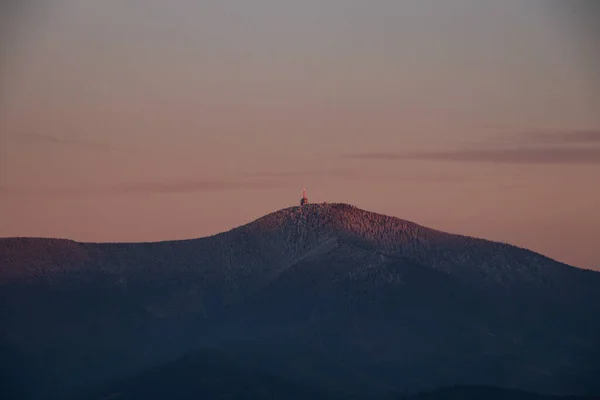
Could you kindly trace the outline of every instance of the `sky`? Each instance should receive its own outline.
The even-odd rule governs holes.
[[[523,0],[367,0],[202,0],[57,0],[4,6],[0,23],[0,236],[40,236],[99,242],[173,240],[211,235],[247,223],[269,212],[298,204],[304,186],[312,202],[343,202],[445,231],[511,243],[576,266],[600,270],[600,52],[596,24],[600,9],[594,1]]]

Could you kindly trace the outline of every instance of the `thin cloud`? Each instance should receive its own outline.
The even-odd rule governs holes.
[[[260,178],[284,180],[291,179],[325,179],[334,178],[354,180],[368,177],[367,176],[364,171],[359,171],[351,169],[335,168],[325,168],[321,169],[313,168],[312,169],[289,171],[277,171],[257,172],[245,173],[244,176],[255,178]]]
[[[600,148],[589,148],[585,149],[577,148],[514,148],[512,149],[470,149],[442,152],[400,153],[388,152],[366,153],[357,153],[346,155],[345,158],[379,160],[423,160],[457,162],[479,162],[513,164],[600,164]]]
[[[281,171],[248,173],[244,175],[256,178],[267,178],[282,181],[291,180],[295,182],[307,182],[324,181],[333,183],[342,180],[348,181],[391,182],[424,182],[445,183],[449,182],[460,183],[467,181],[465,177],[446,174],[424,172],[404,171],[376,171],[362,170],[338,168],[321,170],[317,169],[304,171]]]
[[[102,150],[134,150],[133,148],[125,147],[118,147],[103,143],[87,140],[71,138],[67,138],[35,132],[29,132],[25,133],[21,133],[19,136],[24,139],[37,142],[42,142],[60,146],[69,146]]]
[[[11,185],[7,186],[0,186],[0,196],[10,197],[11,196],[25,197],[38,196],[61,197],[66,197],[81,196],[94,195],[102,193],[102,189],[97,187],[75,186],[24,186]]]
[[[39,196],[62,197],[110,195],[137,194],[167,194],[209,192],[266,190],[276,188],[272,182],[261,181],[257,182],[207,180],[203,181],[130,182],[108,186],[96,186],[92,187],[76,186],[35,186],[31,187],[21,186],[8,186],[4,185],[0,186],[0,196],[5,197],[15,196],[22,197]]]
[[[216,192],[242,190],[263,190],[270,189],[276,186],[269,182],[222,181],[218,180],[201,180],[199,181],[184,181],[162,182],[133,182],[116,185],[111,188],[111,192],[135,194],[133,193],[160,194],[183,193],[206,192]]]
[[[567,144],[600,143],[600,130],[573,130],[569,131],[538,132],[527,132],[527,139],[540,143],[552,143],[556,144],[560,143]]]

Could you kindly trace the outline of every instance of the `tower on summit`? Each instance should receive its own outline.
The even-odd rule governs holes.
[[[308,204],[308,198],[306,196],[306,189],[303,189],[303,196],[300,202],[300,205],[303,206],[307,204]]]

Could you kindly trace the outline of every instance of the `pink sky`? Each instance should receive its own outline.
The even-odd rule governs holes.
[[[0,75],[0,236],[66,237],[82,241],[152,241],[206,236],[246,223],[269,212],[298,203],[302,187],[307,187],[310,201],[344,202],[446,231],[513,243],[580,267],[600,269],[600,90],[597,73],[600,62],[590,10],[553,1],[359,1],[355,0],[255,1],[171,1],[145,0],[88,2],[57,0],[51,10],[40,5],[13,12],[11,23],[2,26]]]

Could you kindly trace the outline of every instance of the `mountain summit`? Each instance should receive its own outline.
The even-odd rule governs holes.
[[[600,391],[596,379],[600,370],[600,324],[596,317],[600,311],[600,273],[578,269],[511,245],[441,232],[403,220],[370,212],[345,204],[307,204],[280,210],[227,232],[201,239],[148,243],[81,243],[65,240],[25,238],[0,239],[0,363],[17,377],[12,389],[32,398],[44,398],[76,396],[175,359],[199,348],[215,348],[245,365],[310,388],[319,387],[330,393],[371,396],[409,393],[452,385],[486,385],[548,393],[586,394]]]

